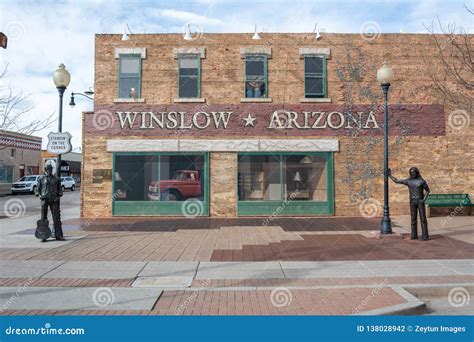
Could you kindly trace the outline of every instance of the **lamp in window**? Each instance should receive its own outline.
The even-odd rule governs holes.
[[[304,157],[300,160],[301,165],[302,164],[311,164],[312,162],[311,158],[308,156],[306,156]]]
[[[130,98],[135,99],[136,99],[136,92],[135,88],[131,88],[130,91]]]
[[[261,39],[261,38],[258,32],[257,28],[257,24],[255,24],[254,34],[253,34],[252,38],[253,40],[257,40]]]
[[[296,190],[300,190],[301,188],[301,182],[302,180],[301,175],[299,171],[297,171],[294,176],[293,179],[294,183],[295,181],[295,186]]]
[[[130,38],[128,34],[127,33],[128,30],[129,34],[133,34],[130,29],[129,25],[126,22],[125,26],[124,33],[122,36],[121,40],[124,41],[129,40]]]

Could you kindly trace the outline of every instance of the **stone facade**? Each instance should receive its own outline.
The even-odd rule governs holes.
[[[203,110],[214,105],[237,105],[243,103],[244,91],[243,78],[245,66],[240,54],[247,49],[262,49],[270,54],[268,62],[268,92],[271,103],[258,105],[304,105],[308,99],[304,99],[304,62],[300,55],[301,51],[324,51],[327,56],[327,98],[315,102],[328,102],[348,108],[354,105],[379,105],[382,101],[382,93],[375,76],[383,60],[388,59],[397,77],[390,88],[389,99],[390,104],[425,105],[444,105],[444,132],[428,135],[423,131],[412,133],[410,127],[398,127],[401,133],[390,137],[390,167],[397,178],[405,177],[410,166],[417,166],[429,184],[433,193],[471,193],[474,182],[474,144],[472,122],[461,129],[452,124],[453,114],[458,108],[448,106],[433,85],[428,75],[425,58],[433,71],[442,70],[442,65],[435,57],[436,47],[427,35],[405,34],[386,34],[372,40],[364,40],[359,34],[324,34],[321,40],[316,41],[313,34],[264,34],[259,41],[252,40],[250,34],[206,34],[192,41],[185,41],[180,34],[132,35],[130,40],[122,41],[119,35],[97,35],[95,45],[95,113],[84,113],[84,128],[103,108],[128,108],[132,110],[149,110],[147,106],[164,105],[171,108],[176,101],[178,90],[178,63],[175,57],[176,51],[187,50],[203,51],[201,62],[201,98],[193,104]],[[338,135],[339,151],[334,153],[335,216],[361,216],[360,208],[365,198],[381,202],[383,198],[382,155],[383,151],[383,139],[381,135],[363,135],[356,132]],[[230,137],[220,134],[202,137],[184,132],[177,135],[144,134],[140,131],[112,134],[106,129],[93,133],[84,129],[83,140],[84,168],[83,172],[81,212],[84,217],[108,217],[112,215],[110,200],[112,196],[112,181],[105,178],[99,182],[93,175],[95,169],[112,169],[112,153],[107,151],[113,140],[206,139],[249,139],[244,133]],[[210,215],[216,217],[234,217],[236,213],[236,181],[237,155],[231,152],[210,152]],[[118,100],[118,61],[115,57],[117,49],[138,49],[142,55],[142,100]],[[390,206],[392,214],[408,214],[407,188],[391,183],[390,188]],[[440,122],[428,110],[425,121],[417,123],[429,131]],[[326,134],[316,132],[310,137],[287,137],[292,140],[303,138],[319,139]],[[276,139],[275,135],[251,137],[261,139]],[[455,90],[456,84],[446,84]],[[467,113],[469,120],[473,113]]]

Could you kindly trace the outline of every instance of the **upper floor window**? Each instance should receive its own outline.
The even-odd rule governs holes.
[[[268,90],[267,67],[267,56],[263,55],[247,55],[245,58],[245,98],[264,98],[268,97]]]
[[[179,98],[200,98],[200,56],[192,54],[193,55],[179,55]]]
[[[119,58],[119,98],[124,98],[139,99],[141,96],[141,58],[140,54],[121,54]]]
[[[327,98],[327,83],[326,64],[326,60],[325,56],[317,55],[305,55],[304,60],[305,98]]]

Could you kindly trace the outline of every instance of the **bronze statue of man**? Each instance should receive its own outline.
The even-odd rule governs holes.
[[[47,164],[45,167],[45,175],[39,178],[37,186],[37,192],[36,196],[39,196],[41,200],[41,221],[47,221],[48,208],[50,208],[52,213],[55,235],[56,240],[64,241],[61,221],[60,216],[60,197],[63,196],[60,178],[53,174],[53,168],[51,164]]]
[[[417,222],[417,214],[419,211],[422,231],[422,240],[429,240],[428,227],[425,206],[425,202],[430,192],[428,185],[424,179],[421,176],[418,168],[414,167],[409,169],[409,178],[403,180],[399,180],[392,175],[390,168],[388,175],[395,183],[407,185],[409,190],[411,220],[411,239],[418,239]]]

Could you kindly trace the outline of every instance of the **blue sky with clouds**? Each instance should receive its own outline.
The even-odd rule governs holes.
[[[123,33],[126,22],[134,33],[160,33],[183,32],[183,27],[188,23],[202,28],[204,32],[252,32],[256,23],[262,32],[312,32],[316,21],[325,32],[359,33],[367,22],[376,22],[382,33],[426,33],[424,25],[439,17],[443,23],[454,22],[473,33],[472,17],[465,11],[464,4],[474,9],[474,1],[423,0],[411,1],[383,1],[379,0],[363,1],[280,1],[244,0],[150,1],[117,1],[93,0],[71,1],[16,1],[2,0],[2,10],[0,14],[0,30],[10,36],[7,50],[0,49],[0,66],[8,65],[8,75],[1,86],[0,91],[8,86],[30,95],[28,102],[32,107],[31,116],[41,118],[57,110],[57,92],[52,81],[52,74],[60,63],[64,63],[73,77],[66,94],[63,129],[72,132],[74,148],[81,145],[81,111],[92,108],[92,103],[82,98],[76,98],[77,105],[73,110],[67,106],[70,91],[84,91],[93,84],[94,33]],[[50,130],[56,130],[56,125],[38,134],[45,137]]]

